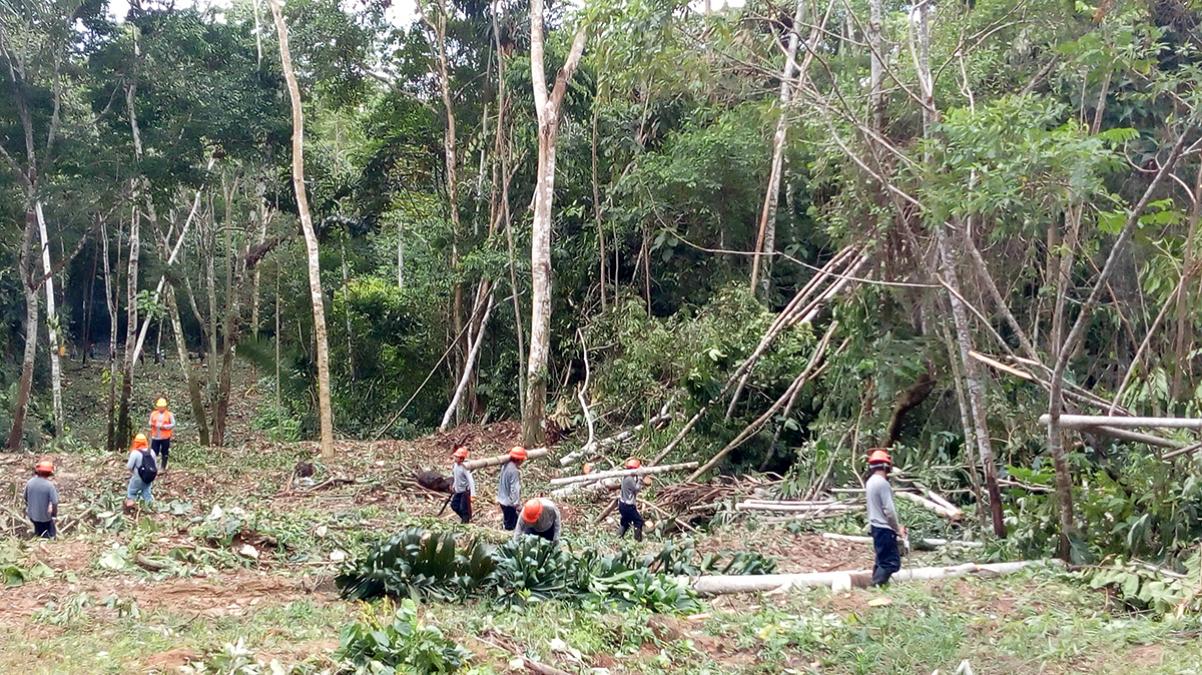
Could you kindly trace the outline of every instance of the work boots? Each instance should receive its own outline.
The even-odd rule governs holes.
[[[634,538],[637,543],[643,541],[643,528],[637,526],[634,530]]]

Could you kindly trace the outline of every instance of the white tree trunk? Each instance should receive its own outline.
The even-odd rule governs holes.
[[[303,137],[304,129],[302,102],[288,44],[288,31],[283,17],[279,0],[268,0],[277,30],[282,67],[287,83],[291,102],[293,127],[292,140],[292,166],[293,182],[299,215],[305,239],[311,300],[314,322],[314,331],[318,377],[318,393],[320,417],[320,441],[321,455],[328,459],[334,457],[333,418],[331,402],[327,330],[324,315],[324,302],[321,284],[318,239],[311,219],[304,180]]]
[[[484,335],[489,317],[494,306],[494,296],[491,292],[488,297],[486,307],[480,323],[480,327],[465,362],[464,367],[449,405],[443,416],[438,431],[444,431],[448,429],[474,371],[474,366],[484,339]]]
[[[59,346],[59,318],[56,311],[56,303],[47,229],[42,204],[39,200],[35,205],[41,248],[41,259],[44,273],[46,277],[45,284],[47,314],[46,316],[51,367],[53,412],[56,438],[61,438],[63,433],[63,418],[60,351]]]
[[[678,577],[677,581],[701,594],[710,595],[755,592],[782,592],[797,588],[816,587],[829,587],[836,591],[848,590],[853,587],[865,587],[870,583],[872,572],[865,570],[847,570],[843,571],[789,574],[749,575],[721,575],[694,577]],[[1013,573],[1032,567],[1055,567],[1063,564],[1056,560],[1033,560],[1025,561],[985,564],[968,563],[949,567],[930,567],[903,569],[892,576],[891,581],[930,580],[959,577],[971,574],[983,574],[994,576]]]

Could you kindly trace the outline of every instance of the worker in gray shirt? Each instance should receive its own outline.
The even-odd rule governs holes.
[[[516,445],[509,452],[509,461],[504,464],[501,469],[497,493],[497,501],[501,509],[503,520],[503,529],[510,531],[516,527],[518,519],[518,511],[521,504],[521,497],[520,466],[527,458],[527,452],[525,448]]]
[[[455,462],[452,471],[452,496],[450,502],[451,509],[460,517],[462,523],[470,523],[472,516],[472,500],[475,490],[474,479],[471,472],[463,465],[469,454],[466,446],[457,446],[452,454]]]
[[[55,518],[58,514],[59,496],[56,486],[49,480],[54,472],[54,464],[48,460],[38,461],[34,468],[35,476],[26,483],[24,490],[24,499],[26,506],[26,513],[34,527],[35,536],[50,539],[56,538]]]
[[[620,520],[618,535],[622,539],[628,530],[633,527],[635,541],[643,541],[644,520],[638,510],[637,505],[637,495],[643,486],[643,479],[633,475],[626,475],[621,481],[618,505]],[[629,458],[625,464],[625,468],[629,470],[641,468],[641,461],[636,458]]]
[[[535,498],[526,502],[521,513],[521,518],[514,531],[514,540],[518,540],[524,535],[528,534],[538,536],[555,543],[559,540],[561,532],[561,517],[558,508],[552,501],[541,498]]]
[[[898,543],[898,537],[906,537],[906,529],[900,525],[894,505],[891,486],[888,479],[888,475],[892,468],[892,461],[887,449],[873,449],[868,456],[870,475],[865,485],[868,517],[874,547],[875,559],[872,580],[874,587],[887,584],[891,576],[901,569],[901,558]]]

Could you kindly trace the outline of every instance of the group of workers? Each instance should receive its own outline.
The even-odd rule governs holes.
[[[885,585],[901,566],[901,540],[906,541],[907,532],[898,519],[888,478],[894,464],[887,449],[870,450],[868,458],[869,471],[865,486],[868,519],[874,548],[873,585]],[[528,534],[558,542],[562,531],[562,516],[554,501],[540,496],[522,502],[521,467],[529,457],[525,447],[512,447],[500,472],[496,497],[505,531],[514,531],[514,540]],[[151,487],[159,472],[167,469],[175,420],[165,398],[159,398],[149,418],[149,439],[145,433],[138,433],[133,440],[126,465],[129,475],[125,506],[131,506],[139,499],[149,503],[153,500]],[[56,469],[50,460],[41,460],[34,466],[34,476],[25,484],[24,495],[27,515],[37,537],[52,538],[56,536],[55,518],[58,514],[59,494],[51,479]],[[465,464],[470,452],[465,445],[454,447],[450,507],[465,524],[473,518],[473,499],[476,489],[473,473]],[[635,541],[642,541],[644,522],[637,505],[637,495],[651,478],[627,475],[621,479],[618,501],[619,520],[618,535],[623,538],[632,528]],[[642,461],[632,457],[624,465],[627,470],[639,470]]]
[[[541,537],[557,543],[562,531],[562,517],[558,506],[550,499],[536,497],[523,502],[521,492],[521,466],[528,458],[528,451],[519,445],[510,449],[507,460],[502,466],[499,477],[496,500],[501,512],[503,528],[514,533],[514,540],[528,534]],[[451,455],[453,461],[450,506],[463,523],[469,523],[473,516],[473,499],[476,490],[473,473],[464,465],[470,453],[464,445],[457,445]],[[635,540],[642,541],[644,522],[637,508],[636,498],[643,485],[638,476],[628,475],[623,478],[618,504],[620,516],[619,536],[623,536],[633,527]],[[636,458],[630,458],[625,465],[627,469],[639,469],[642,463]]]
[[[126,493],[125,506],[132,507],[138,499],[150,504],[153,500],[151,486],[161,471],[166,471],[175,422],[174,414],[169,410],[166,398],[159,398],[149,417],[148,428],[150,436],[143,432],[137,433],[132,441],[126,465],[129,476]],[[57,488],[51,480],[56,468],[51,460],[44,459],[36,463],[33,477],[25,484],[24,495],[27,515],[34,527],[35,536],[45,538],[55,538],[57,534],[56,521],[58,514],[59,497]]]

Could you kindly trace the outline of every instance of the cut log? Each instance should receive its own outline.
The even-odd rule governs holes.
[[[937,538],[922,538],[911,541],[918,547],[925,549],[932,549],[944,547],[983,548],[983,542],[952,540]],[[872,545],[874,540],[870,536],[848,535],[833,533],[822,533],[822,538],[835,541],[841,541]]]
[[[509,461],[509,456],[507,452],[506,454],[472,460],[464,462],[464,467],[469,470],[473,470],[502,465]],[[527,449],[527,461],[543,457],[549,453],[549,448],[542,448]]]
[[[565,486],[552,491],[551,496],[561,498],[580,493],[592,493],[612,491],[620,488],[621,478],[611,478],[592,483],[576,483]]]
[[[745,575],[721,575],[694,577],[677,577],[677,582],[688,586],[700,594],[709,595],[762,592],[781,592],[796,588],[829,587],[836,591],[846,590],[855,587],[863,588],[870,586],[872,573],[866,569],[795,574]],[[953,578],[970,574],[999,575],[1014,573],[1029,568],[1062,566],[1064,562],[1054,559],[982,564],[969,563],[955,566],[903,569],[892,576],[891,582]]]
[[[755,511],[790,512],[846,512],[864,510],[864,505],[834,503],[801,504],[773,504],[742,502],[736,504],[736,510]]]
[[[560,459],[561,466],[567,466],[596,454],[603,449],[625,443],[633,438],[646,427],[653,427],[670,419],[671,415],[668,411],[671,400],[658,413],[645,423],[640,424],[593,443],[587,443],[579,449],[564,456]]]
[[[1067,414],[1059,416],[1060,427],[1071,429],[1079,429],[1095,427],[1136,428],[1161,428],[1202,429],[1202,418],[1147,417],[1102,416]],[[1046,426],[1050,420],[1049,414],[1040,415],[1039,423]]]
[[[549,481],[551,485],[556,486],[568,485],[575,483],[589,483],[615,477],[637,476],[648,475],[691,469],[698,466],[698,462],[687,462],[685,463],[645,467],[629,470],[616,470],[557,478]]]
[[[936,513],[941,516],[957,522],[964,515],[961,509],[953,507],[951,508],[937,502],[917,494],[902,491],[898,491],[893,494],[899,497],[910,501]]]

